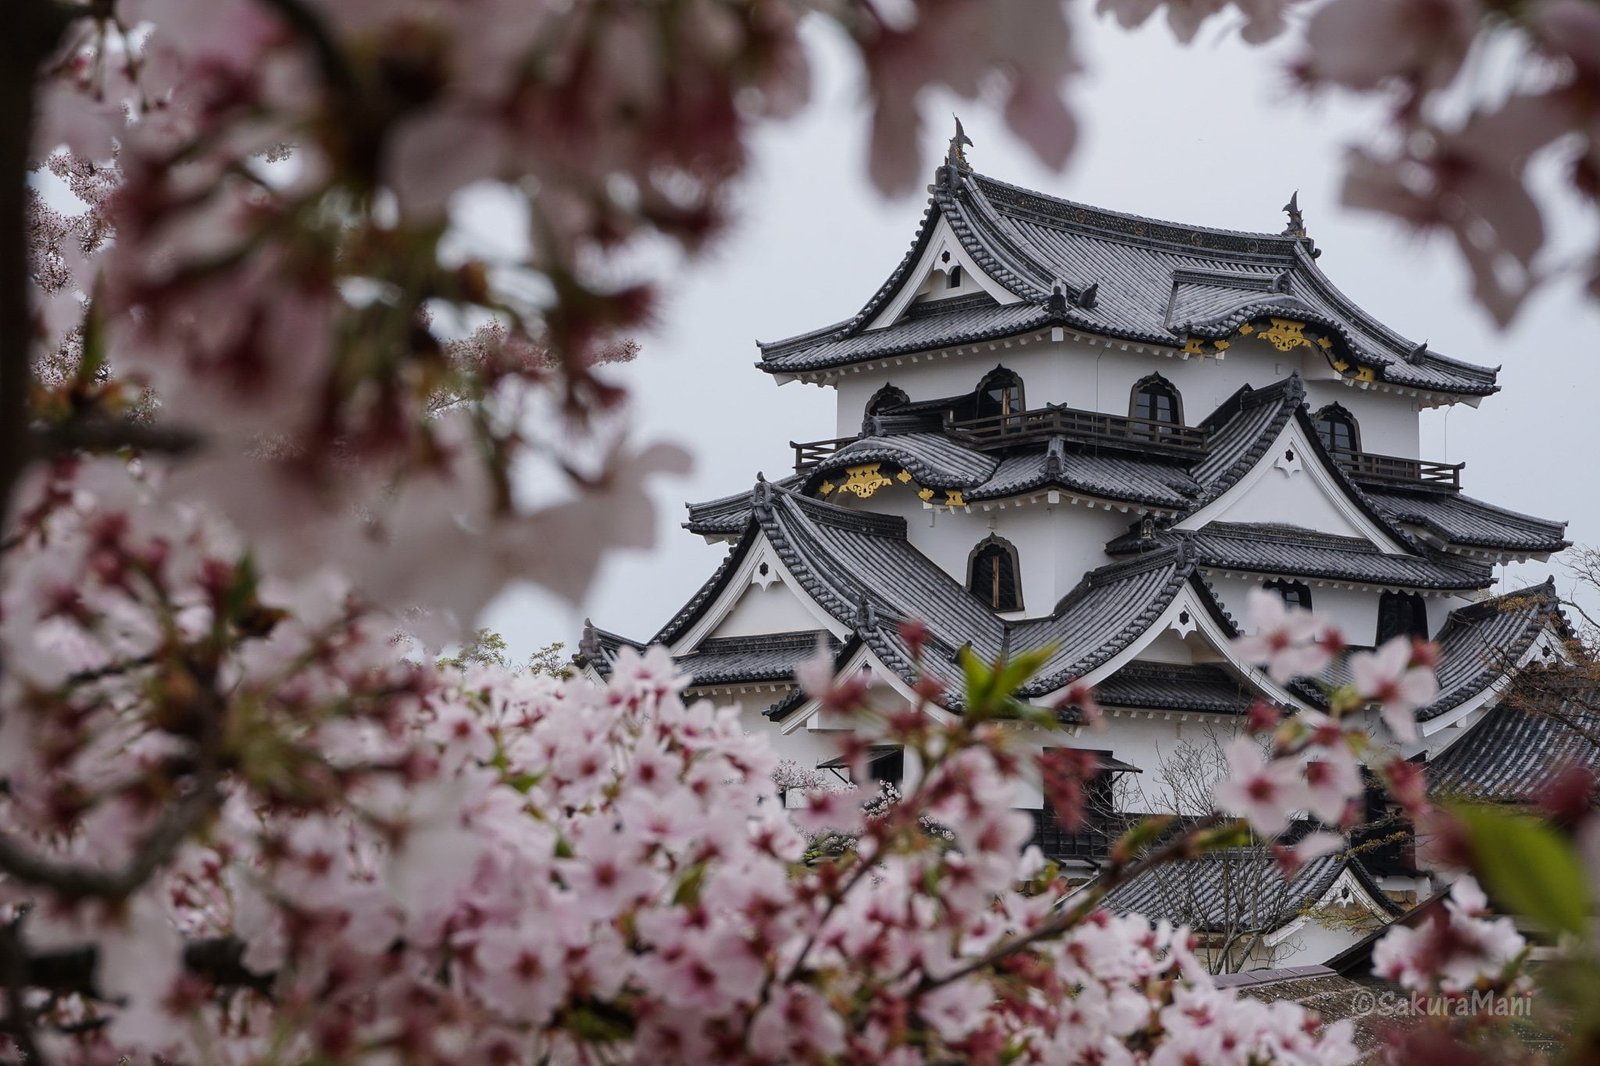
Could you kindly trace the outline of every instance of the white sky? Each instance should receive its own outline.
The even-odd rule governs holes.
[[[1376,110],[1343,97],[1312,102],[1295,96],[1283,71],[1287,48],[1251,49],[1214,30],[1188,49],[1177,46],[1163,24],[1129,34],[1077,7],[1080,48],[1089,70],[1074,94],[1083,134],[1065,173],[1048,171],[1006,133],[995,109],[952,99],[927,100],[926,169],[930,179],[957,110],[975,144],[967,155],[977,171],[1030,188],[1114,209],[1192,224],[1275,232],[1285,224],[1280,208],[1295,189],[1325,271],[1347,294],[1388,325],[1446,355],[1502,368],[1501,391],[1480,406],[1424,415],[1423,457],[1466,464],[1464,486],[1475,497],[1541,516],[1569,520],[1569,540],[1600,545],[1600,501],[1595,497],[1600,370],[1595,364],[1600,309],[1571,282],[1542,292],[1504,334],[1471,303],[1466,275],[1446,240],[1419,241],[1388,220],[1345,210],[1337,204],[1343,150],[1373,128]],[[657,483],[653,494],[662,512],[656,549],[612,556],[582,608],[571,607],[525,584],[506,592],[482,621],[503,633],[518,656],[555,639],[574,647],[583,618],[636,639],[647,639],[703,582],[727,550],[680,529],[684,502],[725,495],[791,471],[790,441],[833,436],[833,390],[793,383],[780,388],[755,367],[755,339],[777,339],[853,316],[897,263],[915,234],[925,194],[885,201],[864,174],[865,116],[857,76],[831,31],[813,28],[816,84],[813,104],[800,119],[761,131],[735,228],[709,256],[685,268],[665,292],[658,327],[639,335],[643,354],[615,375],[632,391],[637,437],[680,442],[696,456],[691,478]],[[1574,258],[1594,242],[1594,219],[1575,208],[1561,212],[1555,242]],[[1511,568],[1510,586],[1543,579],[1552,568],[1564,593],[1574,584],[1559,561]]]

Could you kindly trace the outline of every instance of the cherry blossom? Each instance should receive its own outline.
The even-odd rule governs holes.
[[[1250,632],[1234,642],[1235,651],[1248,662],[1267,667],[1268,675],[1281,685],[1298,677],[1314,676],[1326,667],[1331,658],[1326,642],[1328,628],[1310,612],[1296,606],[1288,606],[1280,595],[1266,590],[1252,589],[1248,597],[1248,617]]]
[[[1438,694],[1438,682],[1431,668],[1417,663],[1412,638],[1402,636],[1392,639],[1373,652],[1357,652],[1350,657],[1350,670],[1357,695],[1377,703],[1383,719],[1398,740],[1404,742],[1414,741],[1418,734],[1413,712],[1433,699]]]
[[[1373,950],[1374,973],[1407,988],[1422,991],[1437,989],[1449,993],[1464,992],[1480,984],[1499,984],[1509,964],[1525,950],[1527,944],[1508,917],[1490,917],[1485,896],[1473,878],[1464,875],[1451,886],[1449,898],[1425,922],[1414,925],[1396,924],[1381,938]]]
[[[1226,749],[1230,772],[1215,788],[1213,798],[1219,809],[1246,819],[1254,829],[1268,836],[1275,836],[1286,828],[1293,813],[1305,803],[1306,791],[1300,770],[1292,760],[1269,758],[1258,742],[1247,736],[1239,736],[1230,741]]]

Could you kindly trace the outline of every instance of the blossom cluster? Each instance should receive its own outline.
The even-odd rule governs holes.
[[[1449,888],[1449,895],[1424,923],[1395,925],[1376,944],[1373,954],[1374,974],[1409,990],[1424,992],[1462,993],[1479,987],[1501,985],[1528,946],[1510,918],[1492,916],[1484,893],[1472,877],[1463,875]]]
[[[1328,714],[1304,709],[1283,722],[1275,708],[1259,704],[1252,723],[1260,733],[1277,726],[1266,745],[1243,733],[1228,744],[1229,773],[1213,793],[1219,808],[1247,820],[1254,830],[1270,838],[1283,832],[1298,813],[1307,812],[1326,826],[1349,828],[1356,814],[1355,803],[1363,794],[1362,757],[1372,754],[1373,769],[1413,817],[1427,812],[1415,769],[1400,753],[1375,746],[1367,712],[1374,710],[1397,742],[1410,743],[1418,738],[1414,712],[1438,694],[1433,647],[1404,635],[1370,651],[1356,651],[1348,656],[1349,682],[1327,690]],[[1279,594],[1255,589],[1249,594],[1249,633],[1234,640],[1234,648],[1245,661],[1261,666],[1278,685],[1300,680],[1316,683],[1347,643],[1336,628],[1304,608],[1287,604]],[[1328,832],[1305,837],[1285,859],[1292,865],[1336,848],[1341,838]]]
[[[5,557],[5,695],[4,900],[14,908],[3,949],[26,954],[42,984],[24,991],[28,1023],[8,1037],[52,1062],[110,1062],[122,1055],[233,1062],[400,1057],[419,1062],[583,1061],[706,1062],[1152,1061],[1165,1050],[1220,1061],[1346,1062],[1353,1054],[1346,1026],[1325,1029],[1295,1005],[1243,1003],[1211,986],[1183,931],[1133,917],[1063,910],[1066,885],[1041,868],[1029,818],[1007,804],[1019,762],[994,723],[953,733],[902,721],[928,755],[913,793],[866,815],[853,791],[816,791],[794,818],[778,797],[779,762],[764,738],[745,734],[736,710],[687,700],[666,652],[621,653],[606,684],[413,661],[388,622],[331,579],[290,583],[257,573],[228,527],[197,511],[164,508],[145,474],[122,463],[62,465],[29,486],[24,540]],[[800,823],[828,797],[848,797],[858,820],[854,846],[807,862]],[[60,975],[88,951],[75,983]]]

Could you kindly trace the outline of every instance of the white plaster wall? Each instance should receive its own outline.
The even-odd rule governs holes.
[[[1196,425],[1245,383],[1261,389],[1298,371],[1307,382],[1307,403],[1313,411],[1329,402],[1341,402],[1359,422],[1364,450],[1412,458],[1419,457],[1419,412],[1414,400],[1403,395],[1345,386],[1319,350],[1301,349],[1284,354],[1259,339],[1238,338],[1222,358],[1179,358],[1112,341],[1075,341],[1070,336],[1061,341],[1021,338],[985,345],[981,351],[945,356],[902,356],[890,367],[850,373],[837,381],[837,436],[858,433],[868,400],[887,383],[904,390],[913,401],[970,393],[986,373],[1001,364],[1023,377],[1026,404],[1031,408],[1053,403],[1119,415],[1128,415],[1133,384],[1150,373],[1161,373],[1181,392],[1185,424]]]
[[[1321,587],[1305,581],[1310,589],[1315,613],[1337,626],[1351,643],[1361,645],[1370,644],[1376,632],[1378,592],[1373,590]],[[1223,606],[1241,626],[1248,630],[1248,595],[1251,590],[1260,588],[1270,577],[1243,578],[1207,574]]]
[[[781,725],[765,718],[763,712],[781,697],[775,693],[769,700],[764,694],[752,696],[713,698],[720,707],[736,701],[740,707],[740,720],[746,733],[767,737],[779,758],[791,760],[800,766],[810,768],[838,756],[838,734],[827,734],[800,728],[784,734]]]
[[[1256,469],[1260,472],[1235,486],[1217,505],[1204,511],[1206,521],[1286,524],[1342,536],[1368,538],[1368,534],[1345,513],[1331,494],[1341,491],[1333,486],[1325,489],[1306,468],[1313,460],[1306,457],[1297,433],[1290,426],[1281,436]],[[1294,462],[1286,459],[1290,451],[1295,454]]]
[[[1346,386],[1337,381],[1309,381],[1307,385],[1307,405],[1313,412],[1330,403],[1338,403],[1348,410],[1358,423],[1362,451],[1408,458],[1432,458],[1442,460],[1443,456],[1424,456],[1420,454],[1420,409],[1413,397]]]
[[[1368,646],[1375,640],[1380,592],[1376,590],[1324,587],[1307,581],[1312,597],[1314,611],[1338,627],[1351,644]],[[1248,611],[1247,592],[1272,579],[1264,576],[1257,578],[1229,577],[1207,574],[1223,605],[1241,625],[1247,626]],[[1424,596],[1424,603],[1427,609],[1430,635],[1436,637],[1450,612],[1471,602],[1461,596]]]
[[[957,581],[965,584],[971,549],[992,534],[1010,541],[1017,548],[1023,586],[1024,610],[1013,617],[1034,617],[1050,614],[1058,601],[1080,582],[1086,572],[1115,560],[1103,552],[1105,543],[1125,533],[1136,515],[1131,512],[1093,510],[1082,504],[1040,502],[985,511],[981,505],[954,510],[926,507],[910,485],[895,484],[864,500],[838,492],[831,499],[844,507],[905,518],[909,543]]]
[[[1294,932],[1275,948],[1270,964],[1271,968],[1320,965],[1373,932],[1371,928],[1355,928],[1332,921],[1327,923],[1311,920]]]
[[[766,589],[757,584],[750,584],[737,603],[711,635],[716,636],[742,636],[823,629],[825,624],[780,580],[774,580]]]
[[[1121,809],[1157,813],[1167,810],[1169,792],[1160,782],[1160,766],[1181,742],[1204,746],[1214,741],[1225,745],[1238,730],[1239,722],[1232,718],[1178,713],[1136,716],[1109,712],[1102,727],[1081,729],[1077,733],[1018,729],[1016,738],[1017,750],[1023,756],[1024,766],[1031,766],[1044,748],[1068,747],[1109,753],[1112,757],[1140,768],[1142,774],[1120,774],[1115,794]],[[1039,809],[1044,801],[1038,781],[1030,774],[1016,783],[1011,805],[1021,809]]]

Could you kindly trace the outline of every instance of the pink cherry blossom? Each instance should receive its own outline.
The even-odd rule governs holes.
[[[1248,662],[1267,667],[1269,676],[1281,685],[1297,677],[1314,676],[1326,667],[1331,657],[1323,643],[1326,633],[1326,626],[1310,612],[1296,606],[1288,606],[1279,594],[1254,588],[1248,595],[1248,620],[1250,632],[1234,641],[1235,651]]]
[[[1438,683],[1432,669],[1414,664],[1412,638],[1396,637],[1373,652],[1358,652],[1351,656],[1350,667],[1354,688],[1358,695],[1377,703],[1383,719],[1398,740],[1409,743],[1417,738],[1417,728],[1413,712],[1433,699],[1438,693]]]
[[[1269,759],[1258,742],[1247,736],[1237,736],[1226,746],[1230,773],[1214,788],[1213,801],[1220,810],[1245,819],[1256,831],[1268,836],[1275,836],[1286,828],[1293,813],[1306,802],[1306,790],[1299,768],[1290,759]]]
[[[1474,879],[1464,876],[1451,885],[1449,899],[1424,922],[1414,925],[1397,923],[1376,943],[1373,953],[1374,974],[1417,991],[1439,990],[1449,993],[1463,992],[1483,980],[1497,982],[1506,966],[1524,950],[1526,943],[1509,917],[1489,917],[1486,898]]]

